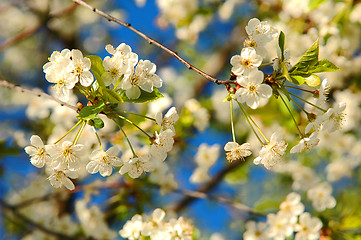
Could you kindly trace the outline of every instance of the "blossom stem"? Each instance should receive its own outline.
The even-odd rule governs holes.
[[[231,118],[231,128],[232,132],[233,142],[236,142],[234,127],[234,123],[233,112],[233,100],[228,101],[230,102]]]
[[[152,136],[151,136],[141,128],[133,122],[130,120],[121,115],[118,115],[118,117],[126,121],[131,124],[137,128],[143,133],[150,139],[152,139]]]
[[[79,124],[83,122],[83,120],[79,120],[66,134],[56,141],[53,143],[56,144],[66,137],[69,133],[73,131]]]
[[[314,94],[313,93],[315,92],[310,90],[304,89],[297,87],[292,86],[284,85],[284,87],[295,89],[306,92]]]
[[[83,131],[86,124],[86,121],[83,121],[81,127],[79,129],[73,142],[73,145],[77,144],[78,141]]]
[[[102,144],[99,136],[97,133],[97,132],[94,126],[92,126],[92,128],[96,136],[101,149],[103,150]]]
[[[288,105],[283,97],[281,93],[279,93],[279,95],[282,101],[286,107],[291,116],[296,127],[301,137],[303,137],[303,135],[298,126],[297,121],[296,121],[292,112]]]
[[[260,67],[273,65],[272,61],[271,63],[264,63],[260,65]]]
[[[299,99],[312,106],[324,112],[325,112],[327,111],[310,102],[298,96],[297,95],[290,92],[289,93],[289,94]]]
[[[127,135],[120,124],[119,123],[118,121],[120,120],[118,116],[115,120],[113,117],[112,121],[113,120],[118,127],[119,127],[127,141],[128,144],[133,154],[133,157],[138,157],[135,152],[129,139]]]
[[[268,141],[260,130],[258,126],[257,125],[248,114],[244,108],[241,103],[238,103],[240,102],[236,100],[246,119],[252,130],[261,144],[264,145],[265,145],[261,139],[258,135],[251,122],[250,123],[250,118],[253,123],[254,123],[258,130],[261,134],[266,140],[268,143]]]
[[[157,120],[155,119],[144,115],[131,112],[125,111],[117,111],[123,113],[130,114],[141,117],[143,117],[150,120],[155,121]]]

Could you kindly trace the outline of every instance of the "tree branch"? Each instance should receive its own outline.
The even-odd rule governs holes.
[[[174,51],[170,49],[162,44],[149,37],[142,32],[131,26],[131,24],[122,21],[102,11],[97,9],[81,0],[73,0],[74,2],[79,4],[88,8],[94,12],[105,18],[109,21],[111,21],[121,25],[129,29],[135,33],[149,42],[149,44],[153,44],[157,46],[170,54],[176,58],[189,68],[201,75],[208,80],[220,85],[221,84],[227,84],[232,83],[235,81],[227,80],[221,80],[209,75],[201,70],[197,68],[188,62]]]
[[[30,93],[31,94],[39,97],[43,96],[49,99],[59,103],[61,106],[65,106],[71,109],[76,111],[78,110],[77,107],[73,106],[54,97],[50,95],[40,91],[35,91],[26,89],[16,85],[8,82],[8,81],[0,79],[0,86],[4,86],[5,87],[14,89],[18,90],[22,92]]]

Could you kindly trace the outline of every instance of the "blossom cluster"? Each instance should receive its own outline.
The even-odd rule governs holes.
[[[152,239],[162,239],[166,240],[170,239],[189,240],[194,239],[192,238],[193,232],[193,225],[189,221],[182,217],[177,218],[171,218],[166,221],[166,213],[162,209],[158,208],[152,212],[151,216],[146,215],[144,216],[138,215],[133,216],[132,219],[127,221],[123,227],[119,232],[120,236],[126,239],[132,240],[139,239],[143,236],[148,236]]]
[[[246,230],[243,235],[244,240],[267,239],[285,239],[291,236],[295,231],[295,239],[300,240],[304,239],[311,240],[319,239],[322,226],[322,222],[316,217],[312,217],[309,212],[304,212],[305,208],[301,201],[301,197],[298,193],[292,192],[285,198],[287,199],[280,204],[280,209],[276,214],[272,213],[267,215],[267,222],[258,222],[250,221],[246,223]]]
[[[47,171],[50,173],[49,180],[53,187],[58,188],[63,185],[72,191],[75,187],[73,183],[69,178],[78,179],[78,173],[82,171],[84,166],[88,173],[93,174],[99,172],[103,177],[111,175],[114,167],[120,167],[119,173],[123,175],[126,173],[133,178],[138,178],[143,173],[166,167],[161,163],[167,158],[167,153],[173,148],[174,140],[173,138],[175,134],[173,124],[178,120],[178,115],[176,109],[172,107],[164,117],[160,113],[156,115],[161,128],[160,133],[156,131],[150,147],[143,147],[136,153],[129,150],[125,152],[121,158],[117,157],[120,151],[120,146],[114,146],[105,151],[102,147],[92,150],[87,148],[82,144],[77,144],[76,140],[79,136],[75,138],[73,142],[67,141],[57,141],[53,144],[45,145],[38,135],[33,135],[30,140],[32,145],[25,147],[25,152],[29,154],[31,163],[35,166],[39,168],[46,166]],[[164,174],[154,178],[155,181],[162,177],[164,183],[165,177],[172,177]]]

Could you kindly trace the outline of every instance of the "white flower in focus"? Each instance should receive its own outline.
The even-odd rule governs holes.
[[[72,68],[73,68],[71,72],[76,79],[76,82],[80,81],[80,84],[86,87],[90,86],[92,83],[94,79],[93,75],[90,71],[91,66],[91,62],[89,58],[83,57],[83,55],[81,51],[76,49],[71,50]]]
[[[99,172],[103,177],[112,175],[113,166],[117,167],[121,166],[122,162],[116,155],[120,152],[120,149],[116,146],[114,146],[105,151],[101,149],[94,150],[89,157],[92,160],[87,164],[86,168],[89,173],[93,174]]]
[[[137,214],[138,215],[134,215],[131,220],[128,220],[123,227],[119,232],[120,236],[123,238],[125,238],[131,240],[135,240],[140,239],[141,235],[141,232],[143,227],[143,223],[142,216]]]
[[[45,147],[47,152],[48,152],[52,159],[52,163],[51,164],[53,168],[58,170],[63,169],[67,169],[73,171],[80,169],[79,168],[79,164],[80,159],[79,157],[82,153],[84,146],[80,144],[73,145],[73,143],[69,141],[63,141],[61,148],[57,145],[53,144],[54,145],[46,145]]]
[[[269,227],[267,231],[267,235],[273,239],[283,239],[289,236],[293,233],[294,228],[294,224],[288,216],[287,214],[280,211],[276,214],[268,214],[267,217],[267,223]]]
[[[126,162],[124,164],[120,169],[119,172],[123,176],[126,172],[132,178],[137,178],[144,172],[148,172],[153,171],[155,167],[154,163],[150,161],[150,154],[148,154],[141,156],[137,157],[133,157],[131,158]]]
[[[248,76],[237,76],[237,82],[242,86],[236,91],[235,96],[238,101],[242,103],[246,102],[246,103],[250,108],[255,109],[259,106],[261,98],[268,99],[272,96],[272,89],[268,84],[262,84],[264,79],[264,75],[262,71],[255,70],[250,72]]]
[[[321,122],[322,126],[322,130],[326,130],[330,133],[336,130],[341,128],[343,121],[345,120],[344,113],[343,113],[346,107],[346,103],[342,102],[337,105],[337,106],[333,108],[329,108],[326,113],[324,113],[321,117],[316,119],[317,122],[317,120]]]
[[[247,48],[243,48],[240,55],[235,55],[231,58],[230,62],[233,66],[231,70],[236,76],[243,74],[243,75],[247,75],[251,70],[255,70],[256,69],[261,65],[262,61],[262,58],[259,54],[258,56],[255,49],[251,47],[245,47]]]
[[[246,240],[266,240],[270,239],[267,234],[267,224],[264,222],[259,222],[249,221],[244,225],[246,226],[246,230],[243,234],[243,239]]]
[[[270,169],[281,161],[284,154],[286,150],[288,144],[285,141],[281,140],[281,136],[280,136],[279,132],[276,132],[272,134],[270,142],[269,141],[267,145],[263,146],[260,152],[258,157],[254,159],[254,164],[258,165],[260,163],[264,165],[266,169]]]
[[[50,55],[49,62],[47,62],[43,67],[43,71],[45,74],[45,78],[49,81],[52,77],[52,76],[58,72],[63,71],[67,71],[70,66],[70,61],[71,63],[70,57],[71,53],[69,49],[63,49],[61,52],[55,51]]]
[[[174,125],[175,123],[179,118],[179,116],[175,107],[173,107],[168,110],[168,111],[163,117],[161,112],[156,113],[155,117],[156,121],[157,124],[163,128],[163,127],[166,129],[170,129],[175,133]]]
[[[310,136],[311,137],[306,137],[301,139],[299,143],[292,148],[291,147],[290,153],[294,153],[303,152],[310,150],[314,147],[319,143],[320,139],[317,138],[317,132],[313,132]]]
[[[332,191],[332,186],[326,182],[323,182],[313,187],[307,191],[307,196],[312,202],[313,207],[318,211],[322,211],[328,208],[332,208],[336,206],[336,202],[335,198],[331,195]]]
[[[319,239],[320,235],[320,231],[322,227],[322,223],[319,219],[315,217],[311,217],[310,213],[306,212],[299,217],[299,224],[296,224],[295,228],[295,232],[297,232],[295,236],[295,240],[314,240]]]
[[[138,99],[141,94],[140,88],[141,89],[149,93],[153,92],[153,87],[160,88],[162,85],[162,81],[159,76],[155,74],[156,69],[156,65],[148,60],[140,60],[138,63],[134,72],[129,78],[124,78],[122,82],[121,88],[126,90],[126,96],[130,99]]]
[[[174,133],[171,129],[167,129],[165,130],[161,130],[159,133],[155,132],[155,139],[154,139],[150,149],[150,154],[154,157],[162,161],[164,161],[167,156],[167,154],[173,147],[174,142],[173,135],[174,137]]]
[[[298,193],[292,192],[291,193],[287,195],[286,200],[281,203],[280,206],[280,211],[288,215],[292,222],[296,222],[297,220],[297,216],[299,216],[304,210],[304,206],[301,202],[301,197]]]
[[[66,102],[69,100],[70,96],[70,90],[74,88],[75,84],[77,83],[77,79],[73,77],[72,76],[70,72],[64,70],[60,70],[49,77],[48,82],[49,82],[57,84],[51,87],[55,89],[55,93],[58,98],[62,101]]]
[[[75,172],[67,170],[61,171],[54,170],[54,173],[48,177],[48,179],[53,187],[56,188],[60,188],[61,186],[65,186],[66,188],[70,190],[74,190],[75,187],[73,183],[68,177],[73,178],[73,179],[78,177],[78,176]]]
[[[244,143],[241,145],[240,145],[236,142],[226,142],[228,143],[224,146],[224,150],[227,151],[226,155],[226,159],[230,162],[241,159],[242,160],[244,161],[244,158],[251,155],[252,153],[250,149],[250,143]]]
[[[46,163],[50,161],[50,157],[48,153],[46,152],[45,147],[41,139],[38,135],[32,135],[30,139],[32,146],[28,146],[24,148],[25,152],[31,157],[30,160],[33,165],[39,168],[42,168],[45,164]]]
[[[126,80],[133,74],[135,65],[138,61],[138,55],[132,52],[130,47],[124,43],[121,43],[115,50],[113,46],[109,44],[105,47],[108,52],[114,56],[110,57],[108,56],[104,58],[103,65],[106,72],[102,76],[106,85],[114,84],[116,88],[120,85],[121,76],[123,81]]]

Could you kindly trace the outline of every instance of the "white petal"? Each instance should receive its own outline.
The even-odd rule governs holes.
[[[32,137],[30,139],[31,144],[36,147],[41,148],[45,147],[44,146],[44,145],[41,139],[38,135],[32,135]]]

